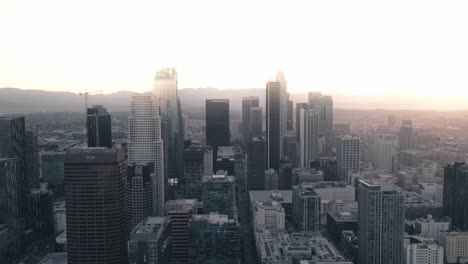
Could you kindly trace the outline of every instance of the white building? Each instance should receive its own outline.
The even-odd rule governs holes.
[[[360,138],[348,135],[337,138],[336,146],[336,150],[338,173],[338,178],[344,181],[349,184],[351,184],[350,179],[347,178],[349,170],[359,171],[360,167]]]
[[[285,230],[285,214],[284,209],[280,203],[276,202],[260,202],[256,201],[252,203],[253,226],[255,230],[271,229],[280,230]]]
[[[375,136],[374,142],[371,143],[369,147],[371,156],[370,157],[375,169],[384,169],[391,172],[392,166],[392,160],[394,149],[394,145],[392,135],[380,134]]]
[[[310,168],[310,162],[314,160],[318,157],[319,153],[319,112],[315,110],[307,109],[300,109],[300,116],[299,120],[300,124],[300,129],[299,133],[300,137],[299,148],[299,166],[302,168]]]
[[[448,263],[458,263],[458,259],[463,259],[468,260],[468,232],[442,232],[440,238],[440,245],[444,248],[445,256],[444,260]]]
[[[422,218],[415,220],[415,233],[422,237],[427,238],[433,239],[436,241],[440,241],[440,238],[441,232],[446,232],[450,231],[451,222],[450,218],[438,219],[433,219],[431,215],[428,215],[427,218]]]
[[[160,119],[157,101],[153,100],[151,96],[137,95],[132,97],[129,121],[128,161],[128,163],[152,163],[154,167],[154,178],[152,182],[154,190],[153,193],[153,207],[154,215],[163,216],[164,200],[164,169],[163,142],[161,138],[161,119]]]
[[[429,239],[427,239],[416,237],[406,237],[405,240],[404,252],[406,264],[443,264],[444,249],[433,241]]]
[[[54,232],[55,234],[59,234],[64,231],[66,230],[66,212],[65,203],[63,200],[62,202],[58,202],[54,203]]]

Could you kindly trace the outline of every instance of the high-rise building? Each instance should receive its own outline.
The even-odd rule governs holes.
[[[161,121],[158,109],[157,102],[152,100],[151,96],[137,95],[132,97],[130,117],[129,118],[128,163],[152,163],[154,167],[153,170],[156,182],[153,186],[157,187],[153,199],[157,209],[154,213],[157,216],[162,216],[163,212],[165,196],[165,188],[167,184],[164,173],[163,142],[161,138]]]
[[[319,113],[320,132],[320,136],[325,139],[325,151],[330,152],[332,147],[334,143],[333,126],[333,100],[331,96],[322,95],[320,92],[309,92],[309,107],[318,111]]]
[[[353,184],[348,177],[348,173],[352,170],[359,171],[360,167],[360,149],[361,147],[360,138],[348,135],[340,137],[337,137],[336,148],[336,154],[338,174],[338,179],[344,181],[349,184]]]
[[[410,120],[403,120],[402,125],[400,128],[399,135],[399,149],[402,150],[412,148],[412,139],[411,141],[412,135],[412,121]]]
[[[272,168],[278,171],[282,153],[281,142],[282,137],[281,122],[281,106],[280,108],[281,100],[281,83],[277,81],[268,82],[266,88],[266,168]]]
[[[148,217],[142,221],[131,231],[128,243],[128,264],[169,264],[171,251],[171,220],[167,217]]]
[[[43,241],[50,241],[55,238],[54,233],[54,208],[53,210],[54,193],[47,188],[47,183],[41,183],[40,188],[32,188],[30,193],[28,196],[28,214],[27,227],[33,231],[33,240],[36,241],[42,240]]]
[[[250,96],[248,97],[243,97],[242,100],[242,137],[244,144],[248,143],[252,137],[252,126],[251,128],[252,120],[252,108],[256,108],[259,107],[259,97],[255,96]]]
[[[226,176],[224,171],[219,171],[216,175],[206,176],[202,179],[202,200],[204,213],[217,213],[221,214],[226,215],[232,219],[236,213],[236,209],[235,205],[236,201],[235,196],[235,178],[232,176]]]
[[[183,176],[183,159],[184,137],[184,131],[181,108],[177,88],[178,78],[176,68],[162,68],[155,74],[154,89],[154,95],[159,106],[161,119],[164,124],[165,131],[162,134],[162,138],[167,149],[164,158],[164,165],[167,166],[165,177],[165,189],[167,192],[167,182],[169,178],[178,178]]]
[[[267,169],[265,172],[265,185],[264,190],[278,190],[278,183],[279,179],[277,171],[276,171],[273,169]]]
[[[224,171],[229,175],[234,175],[235,173],[235,164],[234,151],[234,147],[230,146],[219,146],[217,152],[217,158],[215,167],[215,171],[223,170]]]
[[[319,154],[319,115],[318,111],[310,109],[300,109],[300,130],[299,153],[300,153],[299,158],[300,158],[299,167],[304,168],[310,168],[311,161],[315,161]]]
[[[206,144],[212,147],[214,155],[213,156],[215,162],[216,158],[217,148],[220,146],[226,146],[230,145],[230,133],[229,126],[230,122],[229,113],[229,99],[206,99],[205,105],[206,129]]]
[[[189,263],[192,264],[218,263],[235,264],[241,264],[240,237],[240,227],[236,220],[230,219],[227,215],[213,214],[207,214],[203,215],[193,215],[189,227],[190,232],[189,239]]]
[[[288,128],[287,129],[288,119],[288,103],[289,99],[287,87],[287,81],[285,77],[285,75],[283,71],[277,71],[276,73],[276,77],[275,81],[279,82],[280,86],[280,138],[287,134]]]
[[[452,219],[452,224],[464,231],[468,231],[468,166],[463,163],[448,164],[444,169],[443,199],[444,214]]]
[[[105,147],[112,148],[112,136],[111,119],[111,115],[107,111],[107,109],[100,105],[96,105],[91,108],[87,108],[87,119],[86,123],[87,129],[87,135],[88,147]]]
[[[128,165],[127,172],[127,206],[128,214],[129,232],[138,224],[146,218],[155,214],[158,210],[157,205],[154,201],[153,197],[155,197],[156,187],[156,176],[153,172],[154,167],[152,163],[134,163]]]
[[[247,190],[263,190],[265,185],[265,142],[260,138],[253,138],[248,142],[247,155]]]
[[[394,147],[393,142],[392,135],[379,134],[375,136],[374,141],[369,145],[370,151],[370,158],[373,163],[375,169],[384,169],[388,171],[392,171],[393,159],[393,153]]]
[[[94,264],[110,263],[121,264],[128,263],[127,248],[127,230],[128,226],[127,217],[127,179],[125,155],[122,149],[100,148],[75,148],[68,151],[65,160],[65,194],[67,221],[67,248],[69,264],[80,264],[85,263]]]
[[[33,131],[26,131],[25,136],[25,154],[26,172],[25,179],[28,190],[32,188],[39,188],[40,186],[39,182],[40,176],[39,150],[38,149],[38,139],[37,134]]]
[[[171,229],[172,245],[170,262],[168,263],[175,264],[184,264],[189,263],[188,251],[189,247],[189,227],[190,221],[193,215],[197,213],[197,200],[193,199],[184,200],[183,198],[178,200],[168,200],[165,206],[165,211],[166,215],[170,218],[171,222]]]
[[[382,185],[374,185],[364,181],[360,181],[358,193],[358,211],[359,263],[366,264],[395,264],[402,263],[403,257],[404,213],[404,196],[399,188],[393,185],[388,184]]]
[[[293,115],[293,101],[291,100],[289,100],[290,94],[288,93],[287,111],[287,130],[290,131],[294,130]]]
[[[184,135],[184,140],[188,139],[189,137],[189,128],[188,130],[189,124],[189,119],[187,115],[182,115],[182,120]]]
[[[296,103],[296,114],[295,127],[296,137],[299,142],[300,140],[300,129],[301,131],[300,124],[300,113],[301,109],[309,109],[309,104],[307,103]]]
[[[319,227],[320,221],[320,206],[321,202],[320,197],[313,189],[311,186],[303,185],[294,185],[292,191],[293,218],[293,222],[297,229],[302,232],[317,232]]]
[[[250,139],[256,137],[263,137],[263,123],[262,108],[260,107],[253,107],[251,108],[250,121]]]
[[[49,184],[50,186],[58,196],[62,196],[64,192],[63,190],[64,180],[64,168],[65,152],[40,152],[41,166],[41,179]]]
[[[184,176],[183,180],[184,190],[184,197],[188,199],[196,199],[201,201],[202,197],[202,178],[213,174],[212,158],[213,154],[212,150],[210,146],[190,146],[184,150]]]

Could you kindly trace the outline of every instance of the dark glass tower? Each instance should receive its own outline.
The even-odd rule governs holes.
[[[247,144],[252,137],[252,129],[251,125],[252,115],[252,108],[257,107],[259,107],[259,98],[255,96],[250,96],[248,97],[243,97],[242,100],[242,137],[244,144]]]
[[[112,148],[112,137],[111,120],[111,116],[103,106],[97,105],[87,109],[87,133],[88,147],[103,147]]]
[[[281,121],[280,116],[281,98],[281,83],[278,81],[267,82],[266,91],[266,168],[272,168],[278,171],[281,157]]]
[[[288,92],[288,96],[287,113],[287,130],[290,131],[294,129],[293,126],[293,101],[291,100],[289,100],[289,94]]]
[[[216,155],[218,146],[226,146],[230,144],[229,115],[229,99],[206,99],[206,114],[205,112],[206,119],[206,144],[211,146],[213,150],[213,157],[214,163],[216,160]]]
[[[122,149],[96,148],[88,148],[80,149],[70,149],[65,158],[65,197],[67,213],[67,248],[69,264],[99,264],[103,263],[114,264],[123,264],[128,263],[127,254],[127,208],[126,204],[127,190],[127,179],[125,155]]]
[[[253,138],[248,144],[247,153],[247,186],[248,190],[264,190],[265,182],[265,169],[266,171],[265,164],[266,164],[265,159],[265,142],[261,139],[257,138]]]
[[[25,178],[26,184],[28,189],[35,188],[39,188],[39,174],[40,176],[39,167],[39,159],[38,142],[38,138],[36,133],[32,131],[26,131],[25,136],[25,152],[26,174]]]
[[[133,228],[147,217],[154,215],[157,213],[154,200],[156,198],[154,194],[157,188],[155,178],[156,176],[153,172],[154,163],[133,163],[128,166],[127,173],[127,183],[128,181],[127,190],[128,194],[127,198],[129,229],[130,232]]]
[[[468,166],[463,163],[456,162],[456,163],[447,165],[444,169],[443,199],[444,215],[449,216],[451,219],[453,225],[465,231],[468,231]]]

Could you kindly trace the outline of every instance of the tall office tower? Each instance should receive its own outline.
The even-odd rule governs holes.
[[[39,157],[38,142],[38,138],[36,133],[32,131],[26,131],[25,136],[25,152],[26,174],[25,179],[28,190],[32,188],[39,188],[40,186],[39,181],[40,183],[40,168]]]
[[[232,120],[230,124],[230,128],[231,138],[232,141],[241,141],[242,139],[242,121],[238,120]]]
[[[32,188],[30,193],[28,197],[28,214],[27,227],[33,230],[33,237],[34,241],[50,241],[55,239],[54,232],[54,209],[53,205],[54,199],[54,193],[47,188],[47,183],[41,183],[40,188]]]
[[[137,95],[132,97],[130,117],[129,118],[129,131],[128,154],[128,163],[152,163],[154,167],[153,171],[156,177],[156,182],[153,186],[157,187],[153,199],[157,209],[152,213],[158,217],[163,215],[165,186],[167,186],[167,182],[164,178],[164,171],[163,142],[161,138],[161,121],[158,110],[157,102],[153,101],[151,96]]]
[[[22,198],[23,187],[18,176],[20,172],[20,163],[18,159],[6,158],[0,158],[0,220],[1,232],[6,234],[6,238],[1,238],[5,240],[0,243],[0,257],[1,263],[12,263],[21,252],[21,236],[24,231],[24,225],[20,220],[22,217],[22,208],[20,207],[23,203]]]
[[[191,220],[189,228],[190,232],[189,239],[189,263],[192,264],[218,263],[235,264],[241,264],[240,235],[240,227],[236,220],[232,219],[229,219],[227,215],[213,214],[206,214],[204,215],[194,215]]]
[[[188,122],[189,119],[187,115],[182,115],[182,120],[184,136],[184,140],[185,140],[189,138],[189,133],[188,135],[189,131],[188,129],[189,123],[188,125],[189,120]]]
[[[333,126],[333,100],[331,96],[327,96],[323,95],[319,92],[309,92],[308,96],[309,102],[309,106],[313,109],[317,110],[319,112],[320,132],[320,136],[325,138],[325,151],[330,152],[332,147],[334,143]]]
[[[155,197],[157,179],[155,173],[152,172],[154,167],[152,163],[134,163],[128,165],[127,172],[127,202],[128,218],[129,230],[130,232],[133,228],[147,217],[152,216],[157,210],[157,203],[154,202],[153,197]]]
[[[204,213],[210,213],[214,212],[226,215],[230,218],[234,218],[236,212],[235,201],[236,203],[235,194],[235,178],[232,176],[226,176],[223,171],[222,171],[215,175],[205,176],[202,180],[202,201],[203,205]]]
[[[265,169],[266,171],[265,163],[266,165],[265,156],[265,142],[260,138],[253,138],[249,141],[247,151],[247,190],[263,190],[265,185]]]
[[[99,148],[75,148],[68,151],[65,160],[65,189],[67,242],[68,264],[79,264],[86,263],[93,264],[112,263],[121,264],[128,263],[127,248],[127,230],[128,226],[127,217],[127,180],[125,152],[121,149],[97,147]]]
[[[288,96],[287,113],[287,130],[290,131],[294,130],[293,115],[293,101],[291,100],[289,100],[289,94],[288,92]]]
[[[337,137],[336,148],[336,153],[338,173],[338,179],[345,182],[349,184],[353,184],[348,177],[348,171],[353,170],[359,171],[360,167],[360,138],[347,135],[345,136]]]
[[[402,126],[400,127],[399,136],[399,149],[402,150],[412,148],[412,139],[411,141],[412,135],[412,121],[410,120],[403,120],[402,122]]]
[[[293,222],[297,229],[301,232],[316,232],[319,230],[320,218],[320,203],[321,205],[320,197],[310,186],[304,185],[296,185],[292,187],[292,195],[293,217]]]
[[[41,164],[41,177],[42,181],[47,182],[50,188],[54,191],[57,196],[64,196],[64,163],[66,152],[41,152],[40,156]]]
[[[281,142],[282,137],[281,116],[281,83],[277,81],[268,82],[266,88],[266,168],[272,168],[278,171],[282,153]]]
[[[184,197],[188,199],[196,199],[201,201],[202,197],[202,178],[213,174],[212,158],[213,154],[212,150],[210,146],[191,146],[184,150],[184,176],[183,180],[184,190]]]
[[[112,136],[111,119],[111,115],[107,111],[107,109],[100,105],[96,105],[91,108],[87,108],[87,123],[86,121],[87,129],[87,135],[88,147],[105,147],[112,148]]]
[[[318,111],[309,109],[300,109],[300,129],[299,154],[300,163],[299,161],[299,167],[304,168],[310,168],[310,163],[318,158],[319,152],[319,115]]]
[[[128,243],[128,264],[169,264],[171,251],[171,220],[167,217],[148,217],[141,222],[131,231]]]
[[[230,145],[230,133],[229,126],[230,122],[229,115],[229,99],[206,99],[205,106],[206,114],[205,112],[206,122],[206,144],[211,146],[213,150],[213,160],[215,163],[216,159],[217,148],[220,146],[226,146]]]
[[[252,108],[256,108],[259,107],[259,97],[255,96],[251,96],[247,97],[242,97],[242,139],[245,145],[249,142],[252,137],[252,126],[251,128],[252,120]]]
[[[296,135],[293,131],[289,131],[287,135],[284,136],[282,140],[283,148],[283,154],[282,152],[283,157],[282,162],[289,162],[296,166],[296,162],[298,162],[298,144]]]
[[[254,138],[255,137],[263,137],[263,123],[262,108],[260,107],[253,107],[252,109],[251,107],[250,122],[250,139]]]
[[[296,136],[298,143],[300,140],[300,129],[301,131],[300,124],[300,110],[303,109],[309,109],[309,104],[307,103],[296,103],[296,119],[295,126]]]
[[[283,160],[280,165],[280,169],[278,173],[279,174],[278,187],[279,190],[289,190],[292,188],[293,184],[293,170],[294,166],[293,163],[286,160]]]
[[[373,163],[375,169],[384,169],[390,172],[392,171],[393,159],[392,160],[394,150],[393,137],[392,135],[383,134],[375,135],[374,141],[369,145],[370,151],[370,158]]]
[[[267,169],[265,172],[265,183],[264,190],[278,190],[278,173],[273,169]]]
[[[287,130],[288,116],[288,104],[289,98],[287,90],[287,80],[286,80],[284,72],[280,71],[276,71],[276,79],[275,81],[279,82],[280,86],[280,138],[281,138],[287,133],[288,129]]]
[[[448,164],[444,169],[443,201],[444,213],[452,219],[452,224],[464,231],[468,231],[468,166],[463,163]]]
[[[155,74],[154,89],[154,95],[159,106],[161,119],[165,124],[164,127],[167,130],[162,133],[164,143],[167,149],[166,155],[164,156],[167,174],[165,174],[165,189],[167,192],[167,183],[169,178],[179,178],[183,176],[183,159],[184,137],[184,133],[182,116],[180,102],[178,95],[177,88],[178,78],[176,68],[162,68]]]
[[[191,219],[193,215],[197,213],[197,200],[193,199],[184,200],[183,198],[178,200],[168,200],[165,206],[165,211],[166,215],[170,218],[171,222],[171,228],[172,246],[170,262],[168,263],[175,264],[184,264],[189,263],[188,254],[189,244],[188,246],[189,236],[189,224]]]
[[[386,185],[374,185],[361,180],[358,189],[358,230],[359,244],[358,248],[359,252],[359,263],[366,264],[399,264],[403,262],[403,257],[402,253],[403,249],[404,221],[404,196],[396,186],[388,184]]]

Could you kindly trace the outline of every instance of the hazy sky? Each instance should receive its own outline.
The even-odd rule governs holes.
[[[243,1],[165,0],[134,1],[0,0],[0,87],[16,87],[26,89],[64,90],[78,92],[85,88],[109,92],[121,90],[146,91],[152,89],[154,72],[163,65],[178,67],[180,88],[191,87],[241,88],[264,87],[267,80],[273,77],[276,69],[284,69],[291,91],[321,90],[326,93],[385,94],[407,93],[422,98],[439,99],[438,93],[456,93],[455,101],[468,96],[468,1],[395,0],[387,1],[324,0],[320,1]]]

